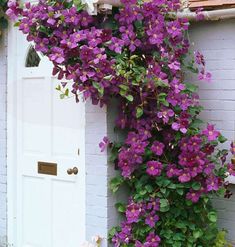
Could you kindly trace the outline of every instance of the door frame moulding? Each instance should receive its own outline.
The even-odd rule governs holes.
[[[8,43],[7,50],[8,54],[7,59],[7,236],[8,246],[16,246],[16,222],[16,201],[17,197],[16,190],[16,144],[15,140],[16,134],[16,106],[15,102],[16,98],[16,86],[15,88],[17,77],[16,71],[17,63],[17,48],[16,50],[17,39],[16,30],[12,23],[10,23],[8,29]]]

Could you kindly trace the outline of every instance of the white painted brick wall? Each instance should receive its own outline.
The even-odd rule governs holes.
[[[101,153],[98,145],[106,135],[112,141],[116,141],[122,136],[118,133],[114,133],[114,124],[117,113],[117,103],[113,102],[108,108],[99,108],[98,106],[94,106],[89,102],[87,102],[86,107],[86,218],[87,240],[91,239],[92,236],[99,235],[104,238],[103,245],[105,247],[109,245],[107,239],[109,230],[118,224],[119,218],[115,206],[114,206],[120,197],[120,193],[114,196],[109,189],[108,186],[110,180],[115,174],[114,166],[107,161],[109,156],[107,152]]]
[[[4,36],[0,38],[0,247],[5,246],[6,240],[6,236],[7,222],[6,217],[7,209],[6,211],[7,205],[7,200],[6,195],[7,189],[6,182],[6,76],[7,66],[6,68],[7,58],[6,52],[7,40],[6,35],[4,35]]]
[[[208,22],[196,23],[191,28],[190,36],[191,42],[195,43],[194,49],[200,50],[205,55],[208,70],[212,72],[213,76],[213,80],[212,83],[203,82],[199,82],[201,102],[205,109],[201,115],[203,119],[212,123],[216,124],[217,128],[227,137],[229,141],[235,140],[235,20],[226,20],[228,21]],[[229,239],[235,241],[235,186],[231,184],[231,189],[234,195],[230,200],[221,199],[214,201],[219,213],[219,223],[221,228],[226,228],[229,232]],[[225,146],[226,147],[230,146],[228,142]]]

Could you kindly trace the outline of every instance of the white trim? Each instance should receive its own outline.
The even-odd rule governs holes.
[[[9,24],[8,39],[8,47],[7,70],[7,228],[8,242],[8,246],[16,246],[16,226],[15,222],[16,218],[16,196],[17,198],[16,191],[16,169],[15,164],[16,166],[15,157],[16,159],[15,150],[15,137],[16,123],[15,119],[16,115],[15,99],[16,91],[15,93],[16,77],[17,56],[16,51],[17,37],[15,27],[11,24]]]

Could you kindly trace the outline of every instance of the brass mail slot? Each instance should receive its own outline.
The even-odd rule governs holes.
[[[38,162],[38,173],[41,174],[52,175],[57,176],[57,164],[55,163],[42,162]]]

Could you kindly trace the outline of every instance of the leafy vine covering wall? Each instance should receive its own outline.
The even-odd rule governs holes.
[[[224,179],[230,174],[234,174],[233,165],[225,162],[228,151],[219,149],[218,144],[227,141],[210,123],[205,129],[200,130],[201,120],[197,117],[202,109],[197,92],[197,86],[184,80],[185,73],[197,73],[200,80],[210,80],[211,76],[205,69],[205,62],[202,54],[196,51],[193,57],[189,51],[190,46],[187,34],[189,24],[187,19],[181,19],[174,15],[180,8],[180,0],[152,0],[145,2],[134,0],[122,0],[123,8],[113,10],[113,14],[109,16],[104,15],[90,16],[79,1],[61,0],[41,0],[35,6],[27,2],[23,9],[14,1],[10,1],[7,13],[14,20],[18,19],[18,25],[29,41],[34,41],[36,50],[49,57],[54,65],[53,74],[63,81],[57,89],[62,92],[61,98],[73,94],[78,102],[78,95],[83,93],[84,99],[91,98],[93,103],[102,106],[109,103],[112,98],[117,98],[119,102],[119,114],[116,121],[116,127],[127,133],[125,141],[121,143],[110,143],[106,137],[100,146],[103,150],[108,145],[112,152],[110,159],[120,171],[120,175],[112,179],[110,186],[115,193],[122,185],[129,186],[129,201],[117,203],[117,209],[123,216],[123,223],[110,231],[110,240],[114,246],[146,247],[165,246],[209,247],[218,244],[217,214],[211,203],[211,197],[216,195],[231,196]],[[65,80],[73,80],[73,90],[69,92]]]
[[[0,37],[2,34],[2,30],[7,27],[7,22],[5,12],[7,8],[7,1],[9,0],[0,0]]]

